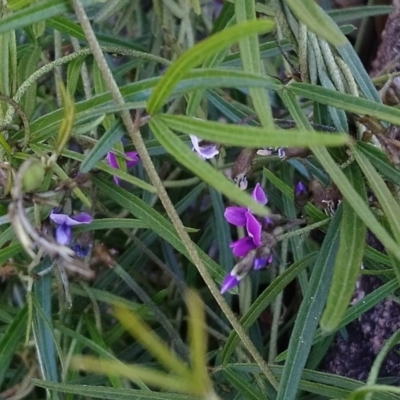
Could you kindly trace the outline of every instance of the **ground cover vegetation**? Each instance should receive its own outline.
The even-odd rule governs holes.
[[[398,399],[400,320],[398,293],[400,281],[399,127],[399,57],[400,29],[396,29],[400,4],[362,3],[349,8],[346,1],[250,0],[10,0],[0,2],[0,397],[4,399],[274,399]]]

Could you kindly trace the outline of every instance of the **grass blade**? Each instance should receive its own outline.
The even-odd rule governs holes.
[[[342,218],[342,211],[340,206],[330,225],[317,259],[312,271],[307,289],[300,307],[290,339],[287,356],[278,391],[277,400],[294,400],[298,391],[301,375],[309,354],[312,345],[313,337],[319,321],[328,293],[339,243],[339,229]]]

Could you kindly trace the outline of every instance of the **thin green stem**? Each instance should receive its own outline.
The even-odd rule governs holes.
[[[152,184],[156,189],[160,199],[180,238],[187,250],[191,259],[201,275],[213,296],[230,322],[245,346],[267,378],[273,387],[278,388],[278,383],[274,375],[263,358],[249,338],[225,300],[221,295],[217,287],[200,258],[195,247],[186,231],[184,226],[177,213],[159,177],[142,138],[139,128],[135,125],[128,110],[120,110],[121,118],[134,144]],[[108,89],[116,104],[120,106],[124,105],[125,101],[113,76],[104,57],[103,51],[98,42],[84,8],[79,0],[72,0],[73,7],[78,20],[84,32],[90,48],[102,74]]]

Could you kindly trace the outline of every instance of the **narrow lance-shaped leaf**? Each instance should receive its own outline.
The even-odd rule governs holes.
[[[385,177],[400,187],[400,172],[394,165],[390,163],[386,154],[379,149],[368,143],[358,142],[357,145],[357,149],[368,158],[372,165]]]
[[[380,205],[386,216],[387,222],[394,237],[398,244],[400,244],[400,206],[393,196],[383,179],[375,169],[367,158],[355,148],[353,152],[355,158],[367,179],[370,186],[378,200]],[[395,271],[397,279],[400,281],[400,265],[398,257],[389,250],[388,251],[390,258],[395,257],[398,259],[392,259],[391,263]]]
[[[109,387],[89,385],[68,384],[64,383],[62,384],[39,380],[33,380],[36,386],[45,388],[54,391],[60,392],[64,394],[69,393],[89,398],[111,399],[118,400],[146,399],[155,400],[160,400],[160,392],[156,391],[132,389],[125,388],[121,389],[117,389]],[[164,392],[162,395],[164,400],[193,400],[193,396],[174,393],[168,393]]]
[[[244,71],[261,74],[261,64],[258,35],[254,34],[241,39],[239,42],[240,53]],[[270,128],[274,126],[272,113],[269,101],[268,92],[261,88],[254,87],[249,89],[250,96],[262,126],[266,128]],[[256,20],[255,2],[251,1],[235,0],[235,14],[237,22],[252,21]]]
[[[157,120],[161,120],[172,129],[183,133],[196,135],[203,139],[232,146],[260,148],[269,146],[274,147],[284,146],[289,147],[305,147],[310,145],[323,146],[339,146],[350,143],[350,137],[344,133],[325,134],[306,129],[302,130],[298,129],[285,130],[277,128],[267,128],[238,125],[226,124],[192,118],[180,115],[161,114],[157,116]]]
[[[58,156],[61,153],[69,139],[72,129],[74,121],[75,113],[75,107],[74,102],[69,94],[66,90],[63,83],[60,79],[57,83],[61,92],[62,100],[64,108],[64,114],[61,123],[56,141],[55,148],[55,152]]]
[[[207,58],[216,53],[230,46],[239,40],[247,36],[259,33],[263,33],[273,30],[274,24],[270,21],[265,21],[258,20],[239,24],[233,27],[217,33],[205,40],[194,46],[183,54],[167,71],[155,87],[149,100],[147,109],[150,114],[153,114],[159,110],[167,99],[178,82],[192,68],[198,65]]]
[[[335,260],[337,254],[339,241],[339,229],[342,218],[342,209],[339,207],[328,230],[310,277],[309,283],[298,313],[296,319],[289,344],[288,352],[278,391],[277,400],[294,400],[297,394],[302,372],[308,357],[317,325],[327,298]]]
[[[9,371],[9,365],[15,353],[23,338],[26,331],[27,317],[27,305],[24,308],[20,310],[6,330],[3,334],[0,340],[0,352],[1,356],[0,371],[0,385],[2,384],[7,372]]]
[[[322,330],[328,333],[335,331],[342,320],[348,307],[356,286],[356,282],[359,274],[364,251],[366,235],[366,227],[364,223],[357,215],[346,199],[344,199],[342,204],[343,212],[343,219],[340,228],[340,235],[339,248],[335,264],[333,276],[326,307],[323,315],[321,319],[321,326]],[[349,168],[345,170],[351,184],[353,184],[359,194],[366,200],[366,193],[363,181],[362,176],[357,166],[353,163]]]
[[[342,109],[356,114],[373,116],[381,120],[400,125],[400,110],[396,108],[391,107],[366,99],[339,92],[333,90],[318,86],[305,83],[291,83],[287,88],[295,94],[315,101],[319,103]]]

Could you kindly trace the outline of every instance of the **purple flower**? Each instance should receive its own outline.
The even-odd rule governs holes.
[[[249,248],[247,252],[252,249],[261,245],[261,238],[262,226],[261,224],[248,208],[235,206],[236,207],[227,207],[225,211],[224,216],[228,222],[236,226],[246,226],[247,233],[253,242],[253,247],[250,248],[250,244],[248,238],[243,238],[238,241],[231,244],[231,246],[235,255],[239,253],[244,253],[245,249]],[[258,183],[252,193],[253,199],[263,206],[268,203],[268,199],[260,184]]]
[[[272,254],[268,256],[270,257],[257,258],[254,260],[253,267],[254,270],[259,270],[264,268],[272,263],[273,259],[273,255]]]
[[[81,213],[70,217],[66,214],[59,213],[55,213],[53,209],[49,217],[54,223],[58,225],[56,229],[55,236],[57,242],[63,245],[69,245],[72,240],[72,231],[71,227],[82,224],[89,224],[94,220],[89,214],[85,213]]]
[[[221,287],[221,294],[223,294],[227,292],[229,290],[235,287],[240,283],[240,279],[232,273],[233,271],[225,277]]]
[[[307,188],[300,180],[296,185],[294,190],[294,194],[295,202],[299,207],[304,207],[307,203],[309,199],[309,193]]]
[[[219,154],[219,150],[217,148],[215,144],[204,141],[200,138],[194,135],[189,135],[193,146],[192,150],[193,150],[203,159],[210,159]]]
[[[126,159],[126,164],[127,168],[133,167],[134,166],[139,163],[140,159],[138,154],[135,150],[131,152],[127,152],[125,153]],[[107,155],[107,160],[109,164],[112,168],[119,169],[119,166],[115,154],[110,151]],[[119,186],[119,178],[115,176],[113,178],[115,183]]]
[[[234,242],[233,242],[229,245],[233,252],[233,254],[237,257],[242,257],[246,256],[249,252],[251,250],[257,247],[254,242],[253,238],[249,237],[250,236],[246,236]]]
[[[306,186],[300,181],[296,184],[295,189],[295,195],[297,196],[301,195],[309,193],[308,192]]]
[[[229,290],[239,285],[242,279],[252,270],[259,270],[266,267],[272,263],[273,259],[273,254],[268,254],[260,257],[256,257],[253,262],[253,260],[247,260],[243,259],[233,268],[229,274],[227,274],[222,283],[221,290],[221,294],[223,294]]]
[[[242,279],[252,270],[259,270],[268,266],[273,262],[273,254],[267,254],[261,256],[254,259],[249,260],[243,259],[236,264],[229,274],[227,274],[222,283],[221,288],[221,294],[225,293],[229,290],[239,285]]]

